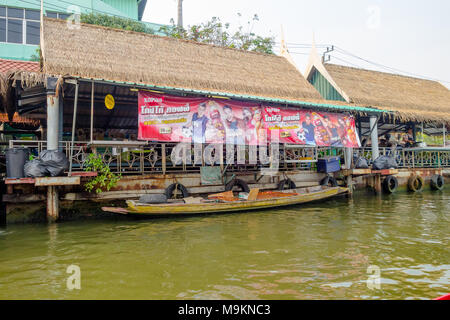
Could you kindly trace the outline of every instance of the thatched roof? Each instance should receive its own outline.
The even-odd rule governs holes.
[[[326,69],[336,83],[346,94],[350,98],[351,102],[360,105],[370,106],[398,112],[401,118],[409,120],[428,121],[433,120],[450,122],[450,90],[438,82],[393,74],[350,67],[331,64],[325,64]]]
[[[297,69],[284,58],[279,56],[238,50],[165,37],[83,24],[80,29],[68,28],[65,21],[45,18],[43,32],[43,58],[44,74],[65,75],[130,82],[141,84],[165,86],[179,88],[201,90],[295,100],[321,99],[320,95],[305,79]]]

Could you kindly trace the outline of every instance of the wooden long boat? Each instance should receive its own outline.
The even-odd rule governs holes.
[[[131,200],[126,200],[128,208],[112,207],[102,207],[103,211],[127,215],[158,216],[167,216],[199,214],[210,213],[219,213],[245,211],[280,207],[310,202],[329,198],[340,194],[344,194],[348,192],[348,188],[340,187],[331,187],[320,186],[316,187],[297,189],[287,191],[285,196],[253,200],[232,201],[210,200],[205,200],[199,203],[175,203],[153,204],[146,204]]]

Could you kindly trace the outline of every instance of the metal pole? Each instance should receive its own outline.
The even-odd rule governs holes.
[[[378,130],[377,125],[378,121],[378,117],[374,116],[371,116],[369,121],[371,130],[371,140],[372,156],[372,160],[373,160],[377,159],[379,155],[378,142]]]
[[[47,95],[47,150],[58,150],[58,141],[59,133],[58,135],[59,127],[59,98],[55,95],[49,94],[51,95]]]
[[[92,79],[91,96],[91,114],[90,131],[90,141],[92,144],[93,140],[93,127],[94,109],[94,82]]]
[[[446,144],[446,126],[447,125],[443,124],[443,145],[445,148]]]
[[[73,154],[74,143],[75,133],[76,120],[77,108],[78,96],[79,84],[80,83],[76,82],[75,90],[74,105],[73,115],[72,132],[71,142],[70,151],[70,160],[69,175],[70,177],[72,172]]]
[[[177,24],[178,28],[182,28],[183,26],[183,13],[182,4],[183,0],[178,0],[178,20]]]

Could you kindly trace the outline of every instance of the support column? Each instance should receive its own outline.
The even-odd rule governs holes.
[[[372,160],[374,160],[379,157],[378,137],[378,129],[377,125],[378,119],[376,116],[370,116],[370,124],[371,134],[372,156]]]
[[[59,98],[56,94],[56,86],[57,78],[48,78],[47,81],[47,143],[47,150],[58,150],[59,129],[60,107]]]
[[[60,118],[60,104],[59,95],[57,93],[57,78],[47,78],[47,150],[58,150],[59,144]],[[59,205],[58,190],[56,186],[47,186],[47,219],[50,224],[58,220],[59,214]]]
[[[48,186],[47,189],[47,221],[50,223],[56,222],[58,220],[59,216],[59,195],[58,191],[57,186]]]
[[[344,147],[344,161],[345,169],[350,169],[352,168],[352,164],[353,158],[352,160],[353,152],[353,148]]]
[[[443,124],[443,147],[446,147],[446,126],[447,125]]]

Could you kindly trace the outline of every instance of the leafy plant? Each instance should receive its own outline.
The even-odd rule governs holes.
[[[81,14],[80,18],[80,22],[84,23],[98,25],[113,28],[126,30],[130,31],[141,32],[149,34],[154,34],[154,30],[146,25],[147,24],[131,19],[112,16],[105,14],[88,13],[90,14]]]
[[[31,61],[39,62],[41,57],[41,48],[39,45],[38,47],[35,51],[35,53],[31,55],[30,60]]]
[[[111,172],[109,166],[104,164],[100,155],[93,154],[89,154],[85,162],[85,171],[93,171],[97,172],[97,176],[89,180],[85,185],[85,191],[91,192],[95,189],[95,193],[100,193],[106,190],[108,191],[117,184],[121,177],[121,174],[117,175]]]
[[[230,23],[222,23],[219,17],[214,17],[209,21],[197,25],[189,26],[186,29],[176,26],[172,18],[171,22],[171,26],[162,26],[159,31],[170,37],[217,45],[220,46],[264,53],[273,54],[274,37],[264,37],[256,35],[252,30],[254,25],[259,19],[256,13],[251,20],[247,22],[247,31],[241,24],[235,32],[230,31]],[[242,17],[239,13],[238,17]]]

